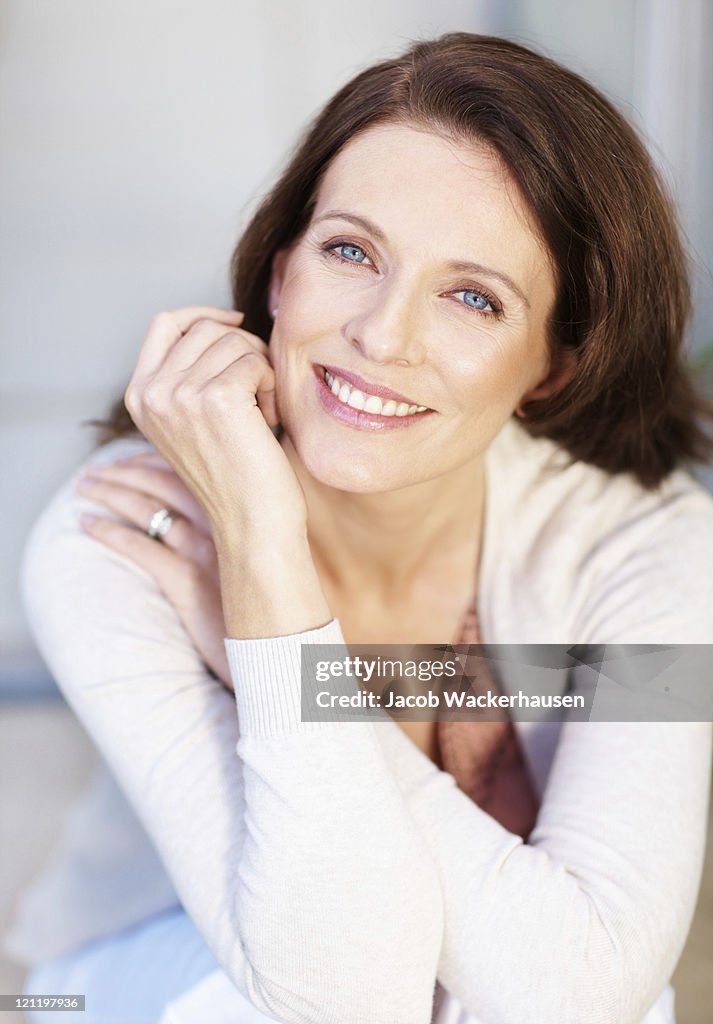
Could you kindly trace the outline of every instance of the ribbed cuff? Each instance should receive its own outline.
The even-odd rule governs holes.
[[[349,653],[337,618],[322,627],[295,634],[273,638],[245,639],[224,638],[225,647],[235,694],[241,735],[277,735],[294,732],[300,729],[322,729],[328,722],[302,722],[301,714],[303,686],[315,691],[306,694],[307,699],[313,699],[319,687],[314,682],[316,662],[324,658],[324,652],[313,649],[314,645],[330,645],[343,648],[343,657]],[[302,662],[303,656],[306,662],[303,683]]]

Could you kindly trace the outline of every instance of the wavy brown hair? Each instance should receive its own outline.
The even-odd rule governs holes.
[[[505,39],[459,32],[412,44],[402,55],[367,68],[342,87],[310,124],[279,179],[261,203],[239,241],[230,263],[233,305],[244,312],[243,328],[268,340],[272,329],[267,296],[273,256],[297,240],[310,222],[320,181],[333,158],[348,141],[372,126],[393,122],[429,129],[459,143],[488,143],[499,155],[518,184],[552,258],[558,291],[549,326],[549,348],[554,362],[565,349],[577,350],[575,375],[556,394],[526,403],[521,425],[532,437],[548,436],[572,456],[611,473],[631,472],[645,488],[653,488],[680,463],[708,461],[713,455],[713,440],[702,427],[713,418],[713,404],[699,391],[688,364],[683,343],[690,305],[687,265],[672,205],[641,139],[608,100],[578,75],[545,57]],[[105,420],[89,421],[100,428],[99,443],[137,431],[120,397]]]

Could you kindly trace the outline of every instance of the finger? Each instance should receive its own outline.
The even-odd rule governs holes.
[[[276,384],[274,372],[271,383],[266,378],[256,392],[256,400],[259,408],[263,416],[270,427],[274,427],[280,424],[281,420],[281,416],[277,399]]]
[[[161,375],[179,375],[193,368],[198,360],[224,337],[234,338],[233,344],[240,345],[243,350],[253,350],[266,356],[268,349],[264,341],[248,331],[243,331],[237,327],[230,327],[202,318],[190,331],[178,338],[168,350],[161,366]]]
[[[210,533],[210,525],[202,507],[191,491],[171,467],[166,464],[160,466],[145,462],[106,464],[102,466],[89,466],[82,480],[96,480],[103,483],[116,484],[142,493],[152,498],[153,508],[168,507],[177,512],[190,521],[203,533]]]
[[[265,353],[267,346],[260,342],[259,346],[250,341],[254,336],[246,336],[248,332],[234,331],[225,332],[201,352],[196,351],[196,358],[191,366],[185,368],[181,382],[199,389],[224,371],[230,365],[245,356],[256,355],[266,369],[271,372],[271,364]]]
[[[161,543],[192,562],[203,564],[208,564],[212,554],[212,544],[206,536],[195,528],[189,520],[180,515],[176,516],[170,528],[160,541],[147,535],[147,531],[152,518],[157,511],[164,506],[155,498],[130,488],[96,479],[84,478],[76,483],[76,490],[91,501],[110,509],[133,526],[155,545]]]
[[[185,561],[180,554],[168,547],[153,540],[139,530],[102,515],[82,515],[79,521],[83,531],[113,550],[126,557],[150,574],[167,598],[174,604],[178,603],[184,598],[183,589],[192,587],[192,578]]]
[[[231,358],[230,347],[226,345],[209,358],[205,357],[184,380],[189,386],[194,376],[196,391],[205,395],[209,392],[222,395],[225,402],[232,404],[243,396],[252,395],[268,424],[274,427],[279,421],[275,390],[276,380],[273,368],[262,356],[252,351],[244,352],[236,358]],[[214,369],[215,373],[206,379],[207,372]]]
[[[132,379],[142,379],[157,371],[162,364],[167,353],[180,337],[189,331],[194,324],[201,320],[214,320],[226,325],[236,325],[242,321],[244,314],[240,311],[228,310],[210,306],[192,306],[170,311],[161,312],[152,318],[148,331],[141,347]]]
[[[123,456],[116,459],[111,463],[107,463],[107,465],[144,465],[171,470],[172,468],[169,462],[155,450],[143,451],[136,454]]]
[[[277,427],[281,421],[281,416],[277,402],[276,393],[274,389],[271,391],[259,391],[256,396],[258,406],[265,420],[270,427]]]
[[[149,574],[177,613],[197,649],[216,678],[231,690],[230,674],[223,642],[208,635],[209,643],[205,644],[206,632],[196,628],[195,607],[205,608],[205,592],[203,586],[203,571],[171,549],[149,538],[139,531],[105,516],[84,515],[79,519],[82,530],[96,540],[131,561]],[[209,620],[221,612],[219,602],[217,610],[210,606],[210,599],[206,611]]]

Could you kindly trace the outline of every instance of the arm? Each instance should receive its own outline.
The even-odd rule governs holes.
[[[398,732],[384,734],[411,810],[438,863],[446,908],[444,945],[438,971],[440,980],[470,1011],[489,1024],[514,1020],[638,1024],[668,981],[685,944],[695,906],[704,854],[711,759],[710,722],[570,722],[564,723],[534,831],[525,846],[475,806]],[[599,542],[587,566],[587,600],[571,634],[581,643],[710,644],[713,640],[713,504],[706,494],[682,495],[676,516],[652,514],[648,521],[636,520],[613,536],[614,554]]]
[[[260,1010],[287,1022],[330,1020],[411,1024],[429,1021],[442,930],[441,899],[435,867],[405,807],[370,723],[303,727],[290,716],[276,729],[273,715],[294,696],[295,641],[242,641],[243,672],[239,730],[234,698],[209,676],[174,610],[147,573],[78,529],[78,514],[90,508],[67,487],[59,493],[32,530],[24,555],[22,581],[25,604],[38,645],[63,692],[113,770],[162,857],[181,901],[233,982]],[[335,622],[320,632],[338,643],[341,635]],[[280,665],[282,684],[274,688],[270,664]]]
[[[576,1024],[639,1024],[669,979],[682,950],[694,910],[702,866],[710,765],[711,735],[709,723],[569,723],[564,725],[537,823],[527,845],[501,827],[457,788],[453,779],[438,770],[401,734],[384,735],[409,807],[438,864],[445,903],[445,933],[437,977],[470,1013],[491,1024],[522,1020],[545,1024],[552,1020]]]
[[[384,826],[390,849],[409,850],[424,870],[425,889],[413,892],[416,903],[375,899],[372,887],[362,893],[387,936],[396,936],[401,921],[426,971],[427,985],[418,989],[415,974],[398,972],[397,984],[408,1003],[392,997],[393,1014],[354,985],[355,1004],[343,1001],[345,1019],[363,1019],[360,1010],[374,1008],[376,1019],[428,1019],[423,993],[433,982],[428,911],[437,910],[433,956],[444,982],[473,1012],[489,1014],[493,1021],[570,1019],[580,1024],[608,1021],[613,1010],[623,1024],[637,1022],[667,978],[672,946],[642,914],[648,900],[666,915],[667,886],[673,882],[688,902],[676,925],[685,917],[693,888],[681,876],[681,865],[695,868],[696,834],[686,834],[683,855],[650,853],[642,839],[658,843],[661,837],[633,802],[642,797],[640,768],[647,774],[654,800],[668,800],[692,771],[692,795],[685,797],[684,825],[692,824],[705,806],[711,731],[705,726],[672,728],[663,760],[655,746],[668,729],[587,726],[586,742],[573,730],[571,742],[563,739],[542,810],[545,832],[528,848],[478,809],[447,798],[455,783],[439,774],[407,778],[406,789],[419,797],[410,819],[390,783],[385,805],[397,816],[381,816],[363,792],[344,802],[342,789],[321,780],[330,757],[316,770],[307,755],[333,752],[340,783],[370,781],[379,725],[350,723],[350,741],[337,744],[338,725],[328,722],[313,730],[296,721],[297,670],[295,633],[309,631],[311,640],[336,639],[334,622],[315,630],[326,617],[314,581],[303,592],[300,568],[307,561],[304,498],[278,444],[264,425],[275,415],[274,376],[250,337],[234,331],[222,336],[210,321],[193,322],[195,309],[159,318],[146,340],[131,392],[130,412],[204,506],[216,540],[227,626],[244,652],[241,669],[232,639],[228,645],[235,687],[246,682],[239,709],[246,727],[244,790],[249,831],[238,853],[251,856],[253,838],[261,859],[255,876],[263,881],[270,853],[254,793],[276,793],[278,834],[291,835],[288,793],[294,778],[309,788],[294,803],[309,819],[312,793],[319,812],[309,820],[328,834],[335,807],[343,812],[347,852],[364,851],[364,816],[349,813],[354,802],[375,812],[367,820]],[[239,985],[256,983],[273,1007],[285,1005],[282,981],[293,937],[278,946],[278,961],[251,942],[250,925],[237,915],[236,924],[247,930],[235,954]],[[300,871],[293,877],[299,894],[320,892],[318,913],[307,917],[309,940],[318,939],[314,921],[334,926],[336,892],[331,878],[322,892]],[[279,552],[272,564],[285,567],[286,594],[304,594],[305,602],[281,602],[279,586],[273,590],[251,562],[250,551]],[[392,981],[359,932],[355,954],[364,978],[378,970],[377,992],[386,994]],[[706,641],[710,636],[711,601],[701,613],[689,594],[679,607],[679,622],[700,613]],[[639,622],[654,626],[647,578],[640,580]],[[320,835],[300,833],[305,849],[329,873],[331,861],[318,851]],[[358,856],[335,871],[340,893],[363,861]],[[274,739],[301,756],[291,780]],[[321,1006],[332,1007],[343,975],[335,970]],[[713,567],[712,558],[677,561],[679,579],[688,567]],[[442,948],[439,881],[446,895],[446,931]],[[516,958],[513,973],[494,969],[503,955]],[[336,934],[336,963],[350,962]],[[622,888],[611,880],[613,863],[627,881]],[[605,637],[609,642],[642,640],[625,633]],[[438,854],[438,870],[428,863],[425,844]],[[308,1019],[301,1002],[290,1019]],[[163,807],[160,801],[150,815],[160,823]],[[442,817],[445,805],[463,820]],[[625,590],[631,567],[625,566],[621,582]],[[416,847],[401,838],[409,829]],[[492,968],[500,990],[482,966]],[[501,915],[512,913],[501,933]],[[645,536],[646,549],[652,551],[654,538]],[[407,963],[397,947],[398,967]],[[377,779],[387,761],[378,759]],[[665,785],[671,771],[678,785]],[[666,815],[652,815],[657,828]],[[275,908],[268,891],[264,907]],[[413,822],[425,829],[421,840]]]
[[[438,970],[440,981],[474,1014],[486,1021],[638,1022],[667,982],[684,943],[695,904],[702,862],[710,756],[710,725],[694,723],[565,723],[537,823],[526,846],[461,793],[451,776],[439,771],[391,722],[373,726],[410,811],[437,864],[445,905],[445,930]],[[613,642],[675,640],[685,628],[685,640],[711,636],[713,553],[700,543],[707,520],[698,531],[690,514],[682,517],[682,535],[671,534],[624,562],[619,573],[601,573],[607,587],[597,598],[594,591],[577,635],[592,642],[608,636]],[[272,786],[274,751],[257,736],[266,723],[252,720],[252,700],[242,680],[263,678],[259,690],[277,685],[276,700],[289,718],[290,669],[272,642],[265,648],[255,676],[250,669],[250,646],[231,639],[227,643],[243,727],[242,751],[267,790]],[[697,565],[710,564],[712,570],[695,575],[681,570],[692,561],[680,537],[695,548]],[[653,616],[648,595],[661,591],[670,596],[666,603],[658,599],[659,617]],[[631,574],[636,559],[644,559],[637,574]],[[146,546],[147,557],[155,554],[156,547]],[[329,626],[322,633],[325,643],[331,635]]]

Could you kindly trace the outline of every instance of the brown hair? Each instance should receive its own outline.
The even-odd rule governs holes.
[[[394,121],[427,128],[460,142],[486,142],[497,151],[521,189],[551,255],[559,292],[550,322],[549,343],[553,360],[567,347],[578,351],[574,377],[554,395],[525,404],[522,425],[532,436],[548,436],[572,456],[613,473],[631,471],[644,487],[653,488],[681,462],[707,461],[713,454],[713,439],[703,431],[702,420],[713,419],[713,404],[698,392],[686,360],[683,339],[690,308],[686,262],[673,210],[644,145],[629,124],[603,96],[579,76],[551,60],[508,40],[459,32],[415,43],[402,55],[369,67],[340,89],[310,125],[283,172],[250,221],[232,256],[231,277],[234,306],[244,312],[243,328],[268,340],[272,328],[267,295],[274,253],[294,243],[310,222],[320,181],[331,160],[350,139],[371,126]],[[102,428],[101,442],[136,430],[120,398],[106,421],[91,421]]]

